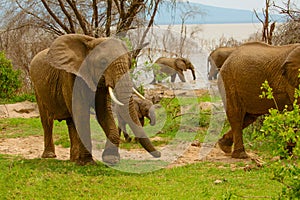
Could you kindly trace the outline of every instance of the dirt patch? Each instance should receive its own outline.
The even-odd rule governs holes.
[[[159,149],[162,153],[162,158],[160,159],[170,163],[169,168],[174,167],[181,166],[193,163],[207,161],[213,162],[232,163],[243,162],[246,164],[254,160],[257,160],[257,156],[252,153],[248,153],[252,159],[246,159],[242,160],[238,159],[234,159],[224,154],[217,146],[198,143],[183,143],[175,146],[167,146]],[[3,154],[18,155],[28,159],[40,158],[43,151],[43,136],[31,136],[24,138],[6,138],[0,139],[0,153]],[[36,103],[26,102],[21,102],[23,103],[0,105],[0,118],[7,117],[21,117],[25,118],[32,117],[38,117],[39,115]],[[149,89],[146,95],[155,101],[163,97],[186,96],[200,96],[207,93],[207,90],[201,89],[194,89],[189,91],[185,90],[167,90],[163,85],[159,85],[154,89]],[[132,159],[136,160],[149,159],[154,159],[144,149],[126,150],[120,149],[121,159]],[[60,146],[56,146],[56,151],[57,159],[62,160],[69,160],[69,148],[64,148]],[[200,104],[201,109],[211,109],[211,104]],[[101,158],[102,150],[96,151],[92,151],[97,154],[96,159],[100,160]],[[159,137],[156,137],[152,140],[159,140]],[[201,105],[206,108],[201,108]]]
[[[22,157],[28,159],[40,158],[42,154],[44,147],[43,136],[27,136],[29,137],[19,138],[10,138],[0,139],[0,153],[2,154],[17,155]],[[62,160],[68,160],[69,158],[69,148],[64,148],[60,146],[56,146],[56,151],[57,159]]]
[[[172,155],[177,153],[174,149],[170,149],[164,148],[162,151],[162,160],[165,160],[171,163],[166,167],[169,168],[183,166],[189,164],[206,161],[213,162],[217,162],[233,164],[239,162],[243,162],[247,165],[258,159],[254,153],[248,153],[251,158],[245,159],[234,159],[229,156],[225,155],[217,146],[213,147],[205,147],[201,144],[197,146],[190,144],[178,147],[180,156],[174,156],[177,158],[174,160],[168,160]],[[43,136],[30,136],[25,138],[16,138],[0,139],[0,154],[16,155],[22,157],[26,159],[31,159],[40,158],[43,151]],[[121,159],[132,159],[136,160],[149,159],[153,159],[144,149],[124,150],[120,149]],[[70,148],[64,148],[60,146],[56,146],[56,151],[57,159],[62,160],[68,160],[69,158]],[[102,151],[96,154],[101,155]]]
[[[37,104],[27,101],[23,102],[21,102],[13,104],[8,104],[0,105],[0,118],[26,118],[39,117],[39,113]]]

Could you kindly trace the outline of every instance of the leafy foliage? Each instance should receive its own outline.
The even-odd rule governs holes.
[[[13,70],[11,61],[7,59],[4,53],[5,52],[0,52],[0,98],[6,98],[10,97],[20,88],[21,84],[21,82],[19,78],[20,72],[19,70]]]
[[[280,198],[287,199],[291,199],[300,198],[300,170],[299,166],[300,148],[300,141],[299,143],[300,135],[300,117],[298,99],[300,96],[300,86],[295,92],[294,97],[295,99],[292,106],[292,109],[288,109],[288,105],[281,111],[273,108],[269,110],[269,115],[265,117],[262,128],[261,129],[263,138],[267,138],[271,141],[274,146],[273,152],[275,156],[279,156],[285,159],[282,159],[273,164],[274,170],[274,178],[285,185],[282,191]],[[269,99],[273,99],[275,101],[272,90],[269,85],[267,81],[262,85],[263,93],[261,98],[265,97]]]

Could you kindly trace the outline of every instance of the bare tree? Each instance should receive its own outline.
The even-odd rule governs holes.
[[[274,43],[279,45],[288,44],[299,43],[300,41],[300,34],[299,36],[300,30],[300,7],[294,2],[298,2],[297,1],[291,0],[285,0],[287,1],[283,1],[283,6],[279,6],[274,3],[273,2],[273,7],[277,9],[280,14],[284,15],[288,18],[287,19],[286,23],[280,24],[277,29],[274,35]]]
[[[105,36],[110,36],[112,27],[115,31],[116,34],[127,31],[139,25],[147,25],[145,20],[146,16],[150,16],[150,19],[154,18],[157,10],[157,7],[163,0],[92,0],[58,0],[54,1],[38,0],[14,0],[9,2],[11,4],[6,3],[6,7],[9,8],[6,13],[6,17],[8,17],[15,22],[11,28],[15,29],[24,26],[33,26],[58,35],[73,33],[80,33],[96,37]],[[154,23],[149,19],[148,26]]]
[[[4,19],[0,23],[0,50],[4,50],[7,56],[12,60],[14,67],[22,69],[25,75],[28,76],[28,67],[31,60],[36,53],[48,47],[55,37],[65,34],[74,33],[78,33],[96,37],[100,37],[116,35],[121,37],[126,35],[127,31],[141,27],[147,27],[134,47],[133,57],[137,57],[141,50],[146,44],[145,38],[150,28],[154,23],[154,19],[158,9],[158,5],[165,0],[13,0],[9,1],[5,0],[0,0],[0,16]],[[172,1],[174,5],[176,1]]]
[[[275,29],[275,22],[272,22],[270,25],[271,20],[270,22],[269,8],[271,7],[271,3],[270,0],[265,0],[265,7],[262,11],[264,18],[265,19],[261,19],[258,14],[256,10],[254,10],[254,12],[257,18],[262,24],[263,25],[262,32],[262,39],[260,39],[266,43],[271,44],[272,44],[272,39],[273,33]]]
[[[198,17],[199,15],[203,15],[204,13],[200,11],[197,7],[193,7],[189,4],[187,4],[187,7],[183,10],[181,12],[181,26],[180,35],[181,35],[179,48],[179,52],[178,52],[181,57],[183,57],[185,45],[187,38],[187,29],[186,22],[188,19]]]
[[[297,5],[293,2],[295,1],[288,0],[283,2],[285,6],[283,7],[284,6],[279,6],[274,3],[273,4],[274,7],[278,9],[280,14],[282,14],[286,15],[292,20],[296,22],[300,22],[300,10],[299,5],[297,8]]]

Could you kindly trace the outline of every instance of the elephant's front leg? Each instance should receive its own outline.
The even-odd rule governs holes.
[[[178,74],[179,77],[182,82],[186,82],[183,72],[184,71],[179,71]]]
[[[120,141],[120,136],[118,132],[118,129],[115,123],[112,112],[111,103],[108,93],[109,92],[105,89],[99,89],[98,87],[96,94],[95,100],[95,104],[96,116],[99,123],[103,129],[107,137],[107,139],[104,151],[102,155],[103,162],[113,165],[118,163],[120,160],[119,150],[118,149]]]
[[[67,120],[69,135],[71,143],[70,156],[70,160],[73,161],[75,160],[77,164],[82,165],[91,164],[95,164],[95,161],[93,160],[92,153],[91,135],[90,132],[90,121],[89,108],[88,106],[84,109],[79,109],[73,108],[73,116],[74,120],[71,118]],[[78,108],[81,105],[77,105]],[[76,127],[75,129],[75,125],[76,123]],[[76,106],[76,104],[73,105]]]

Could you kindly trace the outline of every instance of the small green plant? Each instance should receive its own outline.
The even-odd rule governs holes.
[[[285,199],[296,199],[300,198],[300,170],[299,166],[300,164],[299,160],[300,154],[300,118],[298,98],[300,97],[300,87],[295,89],[294,98],[295,99],[292,105],[292,108],[285,107],[282,111],[278,110],[278,107],[272,91],[267,81],[265,81],[262,86],[263,94],[262,92],[261,98],[272,99],[277,107],[276,109],[273,108],[269,110],[269,114],[270,115],[266,116],[261,129],[263,138],[267,138],[271,141],[274,146],[273,152],[275,156],[279,156],[282,158],[286,158],[280,160],[273,164],[274,170],[274,175],[275,179],[284,184],[284,186],[280,198]]]
[[[8,98],[14,95],[15,92],[20,88],[21,84],[20,77],[19,79],[20,74],[20,70],[13,70],[11,61],[8,59],[6,57],[4,53],[5,52],[0,52],[0,98]]]
[[[160,71],[161,67],[159,64],[154,63],[151,67],[155,75],[156,81],[160,82],[166,78],[169,76],[165,73]]]

